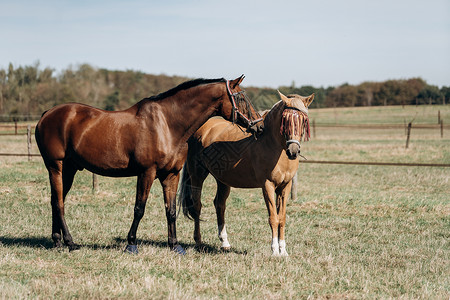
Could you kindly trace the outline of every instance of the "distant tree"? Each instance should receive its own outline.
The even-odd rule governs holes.
[[[116,107],[119,103],[119,93],[120,92],[116,91],[111,94],[107,96],[104,102],[105,106],[104,105],[104,109],[110,111],[114,111]]]
[[[328,93],[325,104],[329,107],[341,107],[356,106],[358,99],[358,91],[356,87],[346,83],[334,89]]]
[[[442,98],[442,94],[438,87],[436,86],[431,85],[427,85],[418,93],[417,98],[419,99],[420,103],[427,104],[431,104],[438,103],[441,98]]]

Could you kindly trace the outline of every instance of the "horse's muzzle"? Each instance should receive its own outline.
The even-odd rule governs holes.
[[[287,155],[290,160],[295,160],[296,158],[300,156],[300,142],[296,140],[290,140],[286,142],[287,149],[286,152]]]
[[[259,123],[254,124],[251,126],[247,128],[247,132],[254,134],[258,137],[263,133],[264,128],[264,124],[263,122],[259,122]]]

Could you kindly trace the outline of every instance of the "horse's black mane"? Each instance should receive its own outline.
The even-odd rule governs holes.
[[[219,82],[223,82],[227,81],[223,78],[212,79],[208,79],[198,78],[200,79],[196,79],[184,82],[173,88],[165,92],[163,92],[157,95],[147,98],[146,99],[154,101],[160,100],[174,95],[179,92],[179,91],[188,89],[199,85],[212,83]]]

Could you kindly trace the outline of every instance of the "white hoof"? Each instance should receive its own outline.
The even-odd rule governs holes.
[[[289,256],[286,250],[286,244],[285,240],[280,240],[279,243],[280,251],[280,255],[285,257]]]
[[[271,246],[272,252],[272,256],[279,256],[280,254],[280,249],[279,245],[278,238],[274,238],[273,237]]]

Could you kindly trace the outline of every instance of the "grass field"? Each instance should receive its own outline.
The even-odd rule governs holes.
[[[99,191],[92,193],[92,175],[85,171],[79,173],[66,203],[66,219],[75,241],[83,246],[79,251],[52,250],[49,185],[45,168],[40,158],[32,158],[0,157],[0,298],[13,299],[81,298],[86,299],[134,298],[153,299],[236,299],[371,299],[375,298],[430,299],[450,299],[450,168],[334,165],[300,164],[298,200],[287,205],[287,242],[288,258],[271,257],[271,239],[266,210],[260,190],[232,190],[226,212],[228,236],[233,250],[227,254],[219,251],[215,214],[212,202],[215,192],[214,180],[208,178],[204,188],[202,236],[210,251],[201,254],[194,250],[193,223],[180,215],[177,224],[178,239],[187,250],[187,256],[178,257],[167,249],[167,229],[160,185],[155,181],[138,234],[140,253],[136,256],[122,254],[126,244],[126,236],[132,220],[136,178],[118,179],[99,177]],[[450,163],[450,135],[448,131],[442,139],[437,129],[413,129],[409,148],[405,149],[406,136],[403,129],[373,129],[317,128],[316,137],[302,145],[302,155],[312,160],[378,161],[397,162]],[[364,108],[360,109],[317,110],[310,113],[327,121],[326,115],[351,116],[344,121],[348,124],[374,124],[379,113]],[[26,153],[26,138],[22,136],[0,136],[0,153],[9,152]],[[395,123],[401,106],[382,111],[384,123]],[[419,108],[432,111],[423,123],[437,122],[437,107]],[[440,106],[441,116],[447,125],[450,121],[450,106]],[[414,114],[415,107],[405,107]]]

